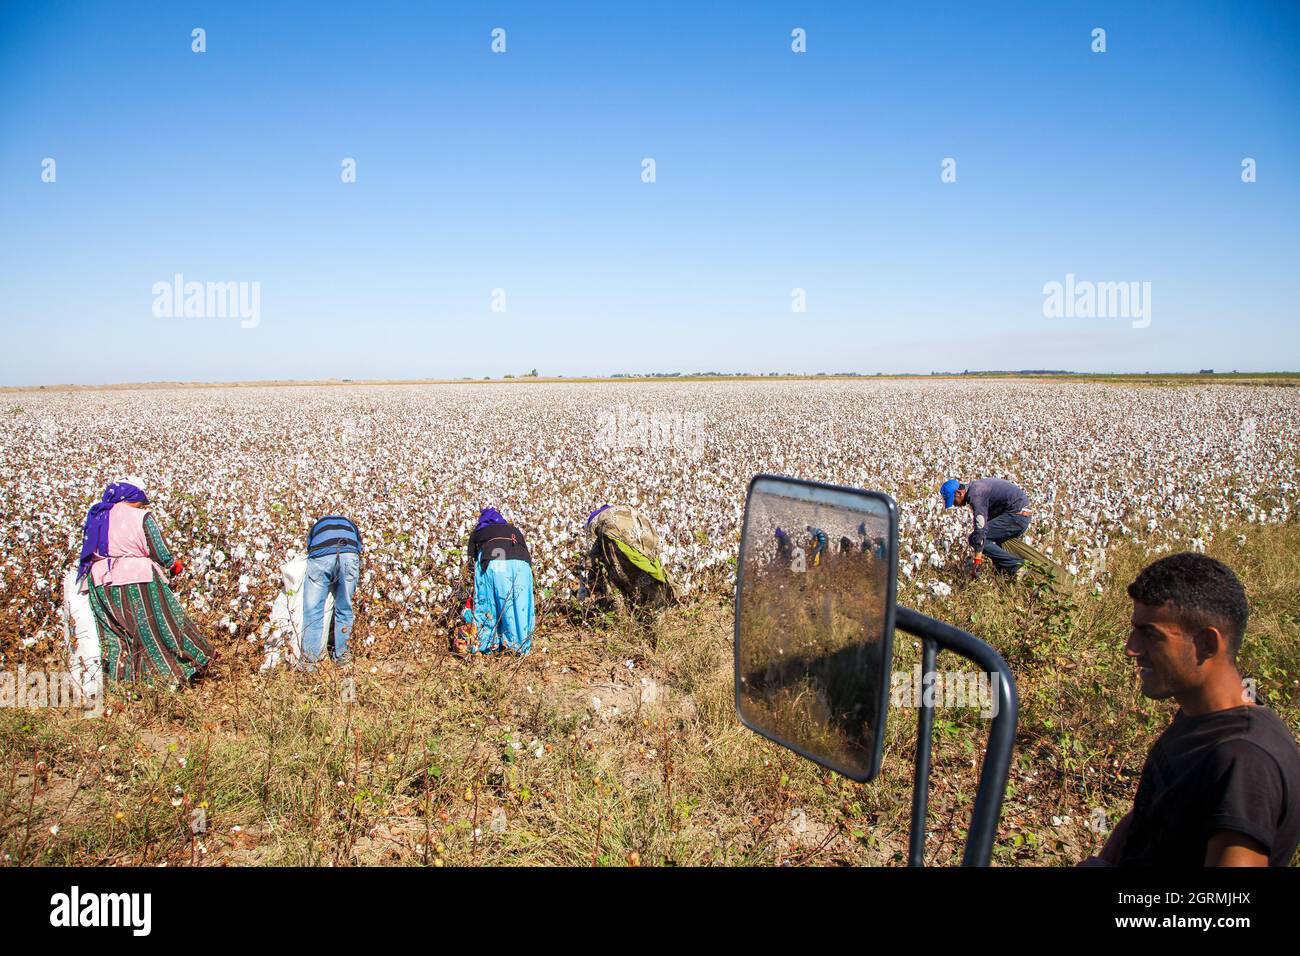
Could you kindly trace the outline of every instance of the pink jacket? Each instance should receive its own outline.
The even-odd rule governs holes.
[[[150,556],[144,521],[147,511],[119,501],[109,512],[108,556],[96,558],[91,567],[91,577],[96,586],[138,584],[152,582],[155,568],[166,578],[166,573]]]

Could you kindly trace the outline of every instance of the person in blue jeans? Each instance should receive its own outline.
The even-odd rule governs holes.
[[[944,483],[940,490],[946,508],[969,506],[973,514],[973,530],[968,540],[973,552],[973,571],[977,574],[986,555],[990,558],[997,571],[1008,574],[1018,573],[1024,561],[1001,546],[1007,541],[1022,536],[1029,526],[1031,514],[1028,497],[1023,490],[1011,482],[994,478],[984,478],[972,481],[968,484],[952,479]]]
[[[309,531],[307,549],[308,558],[304,588],[304,631],[302,641],[303,661],[309,668],[322,658],[326,641],[323,618],[327,593],[334,596],[334,661],[345,660],[353,623],[352,602],[359,578],[362,543],[357,526],[345,516],[331,515],[320,518]]]

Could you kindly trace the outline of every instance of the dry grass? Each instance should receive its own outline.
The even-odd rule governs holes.
[[[613,614],[550,614],[529,658],[463,662],[446,655],[442,633],[380,637],[348,670],[260,674],[254,645],[230,643],[207,681],[177,694],[146,688],[109,697],[110,714],[94,720],[54,711],[0,711],[0,861],[16,864],[329,864],[495,865],[899,864],[907,839],[914,712],[891,710],[883,772],[876,783],[861,787],[822,771],[739,727],[732,703],[732,611],[730,601],[713,598],[671,610],[648,622]],[[1113,554],[1105,594],[1037,595],[1004,582],[985,580],[919,606],[994,642],[1017,674],[1022,704],[1019,738],[994,859],[999,864],[1070,864],[1094,850],[1102,839],[1085,826],[1098,807],[1114,821],[1129,807],[1147,748],[1168,721],[1172,706],[1142,700],[1121,650],[1129,607],[1122,591],[1145,557],[1134,550]],[[1240,572],[1253,601],[1242,668],[1293,728],[1300,724],[1300,527],[1248,527],[1245,546],[1220,533],[1213,551]],[[938,712],[928,861],[946,865],[959,861],[987,724],[971,709]],[[897,635],[894,668],[907,669],[920,658],[912,640]],[[196,809],[206,814],[206,826],[193,833]],[[961,666],[941,655],[940,670]]]

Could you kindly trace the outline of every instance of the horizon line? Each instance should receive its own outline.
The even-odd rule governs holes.
[[[21,385],[0,385],[0,392],[155,389],[357,386],[466,384],[616,383],[671,381],[726,381],[904,379],[952,379],[975,378],[1044,379],[1078,378],[1132,379],[1169,378],[1215,379],[1300,378],[1300,371],[1217,371],[1213,370],[1128,372],[1052,370],[983,370],[908,372],[856,372],[810,373],[786,372],[753,373],[701,372],[617,373],[602,375],[557,375],[509,374],[501,376],[421,378],[355,378],[172,381],[166,380],[89,383],[56,383]]]

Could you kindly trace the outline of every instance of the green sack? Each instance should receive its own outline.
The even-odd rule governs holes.
[[[593,591],[600,594],[608,583],[635,605],[666,606],[679,600],[678,590],[663,562],[660,543],[656,532],[637,510],[625,505],[615,505],[601,510],[591,525],[593,540],[590,554]]]
[[[667,577],[661,561],[649,557],[616,537],[609,535],[611,539],[625,557],[635,566],[661,583],[667,583]]]
[[[1067,571],[1041,551],[1019,538],[1013,538],[1002,542],[1001,546],[1007,551],[1025,562],[1026,569],[1046,579],[1051,586],[1061,590],[1068,590],[1070,582],[1070,576]]]

